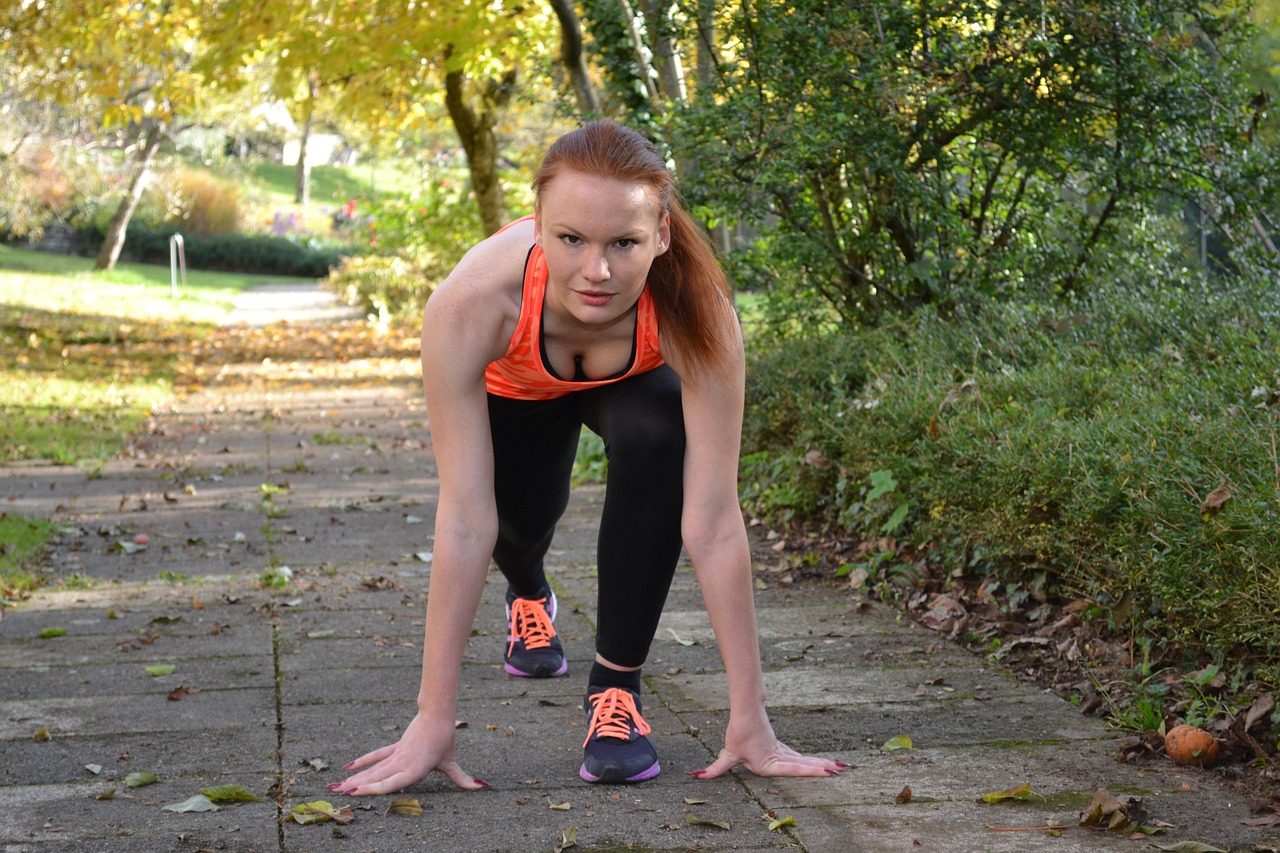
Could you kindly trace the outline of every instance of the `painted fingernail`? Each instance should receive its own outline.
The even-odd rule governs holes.
[[[341,786],[342,783],[332,783],[325,785],[326,789],[331,790],[338,790]]]
[[[844,762],[837,761],[835,763],[837,767],[841,769],[845,769],[853,766],[852,764]]]
[[[705,774],[706,770],[697,770],[688,773],[689,777],[700,778]]]
[[[839,775],[840,770],[832,769],[828,769],[825,771],[828,776],[834,776]]]
[[[355,762],[354,760],[349,762],[343,766],[343,769],[349,770],[354,768]]]
[[[357,787],[353,787],[348,789],[340,791],[340,793],[346,796],[350,796],[354,795],[358,792],[359,788]]]
[[[473,780],[483,788],[487,789],[492,787],[489,783],[483,780],[477,778]]]

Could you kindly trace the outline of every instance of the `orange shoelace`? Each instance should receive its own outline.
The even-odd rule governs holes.
[[[592,715],[586,739],[583,745],[584,749],[593,736],[617,738],[625,741],[630,739],[633,726],[642,735],[646,735],[652,730],[639,713],[632,694],[620,688],[610,688],[601,693],[590,696]]]
[[[508,654],[510,654],[517,640],[523,640],[526,649],[537,649],[549,647],[556,633],[545,607],[547,599],[530,599],[516,598],[511,606],[512,634],[509,638]]]

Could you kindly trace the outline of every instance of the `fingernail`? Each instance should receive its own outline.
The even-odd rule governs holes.
[[[483,780],[476,778],[474,781],[485,789],[493,787],[489,783]]]
[[[837,767],[841,769],[845,769],[853,766],[852,764],[844,762],[837,761],[835,763]]]
[[[839,775],[839,770],[832,769],[828,769],[825,771],[828,776],[834,776]]]
[[[340,791],[340,793],[346,796],[350,796],[354,795],[358,792],[359,788],[358,787],[354,787],[344,790]]]
[[[697,770],[688,773],[689,777],[700,778],[707,771],[703,770]]]
[[[342,767],[348,770],[353,769],[355,762],[354,760],[349,762]]]
[[[337,790],[341,787],[341,783],[334,782],[336,783],[331,783],[325,786],[329,790]]]

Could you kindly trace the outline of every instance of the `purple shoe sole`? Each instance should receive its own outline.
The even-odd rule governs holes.
[[[564,660],[556,671],[546,674],[530,673],[519,670],[513,667],[509,664],[504,664],[505,671],[510,675],[520,677],[559,677],[563,676],[567,673],[568,667],[567,660]]]
[[[581,765],[579,774],[582,779],[590,783],[623,784],[642,782],[656,777],[660,772],[660,763],[656,762],[640,773],[628,778],[621,778],[615,773],[606,772],[603,776],[596,776],[588,771],[585,764]]]

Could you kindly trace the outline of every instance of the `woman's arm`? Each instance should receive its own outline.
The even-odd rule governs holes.
[[[673,365],[681,376],[686,438],[682,535],[696,573],[724,663],[729,686],[730,714],[724,749],[712,766],[692,774],[704,779],[716,776],[741,763],[757,775],[835,775],[845,764],[802,755],[778,742],[768,719],[755,615],[749,546],[738,497],[738,466],[744,398],[744,358],[740,328],[728,310],[722,329],[734,356],[731,368],[719,372],[689,369],[677,358]]]
[[[510,240],[500,238],[475,248],[431,297],[424,312],[422,340],[423,378],[432,443],[440,482],[424,639],[422,677],[417,701],[418,713],[398,742],[361,757],[346,767],[360,772],[330,787],[352,795],[389,794],[417,781],[436,769],[443,772],[459,787],[470,789],[485,787],[454,761],[456,711],[460,666],[482,592],[497,533],[497,520],[493,491],[493,460],[484,377],[486,364],[501,355],[511,332],[507,279],[511,278]],[[522,264],[515,267],[517,295]]]

